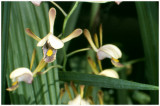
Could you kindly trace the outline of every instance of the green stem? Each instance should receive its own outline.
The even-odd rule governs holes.
[[[63,9],[57,4],[55,2],[51,1],[51,3],[57,7],[62,13],[66,18],[67,15]]]
[[[63,48],[64,56],[63,69],[64,73],[66,70],[66,66],[67,58],[65,50],[65,48]]]
[[[64,33],[66,26],[67,22],[71,15],[74,11],[78,5],[78,0],[74,5],[73,7],[67,16],[65,17],[63,25],[63,29],[62,32]]]
[[[91,48],[82,48],[84,49],[79,49],[72,52],[68,54],[67,53],[67,57],[71,56],[72,55],[80,52],[89,50]]]
[[[44,74],[50,70],[50,69],[55,68],[62,68],[60,69],[64,68],[60,65],[54,65],[56,66],[52,66],[48,68],[48,69],[41,73],[42,74]]]
[[[66,65],[68,57],[76,53],[89,50],[91,48],[82,48],[84,49],[79,49],[72,52],[66,55],[65,49],[64,52],[64,56],[63,69],[64,73],[66,70]]]

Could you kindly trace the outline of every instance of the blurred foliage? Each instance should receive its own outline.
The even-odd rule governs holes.
[[[158,38],[158,2],[122,2],[119,6],[114,2],[102,3],[76,2],[55,2],[64,9],[67,14],[73,9],[75,9],[68,20],[64,31],[64,22],[65,18],[59,9],[50,2],[42,2],[39,7],[34,6],[31,2],[2,2],[1,7],[1,19],[2,25],[1,42],[2,46],[1,63],[1,82],[2,80],[1,92],[2,104],[56,104],[67,103],[69,99],[67,91],[65,92],[61,100],[60,97],[60,88],[64,88],[64,82],[74,80],[77,91],[80,93],[79,86],[81,84],[85,84],[84,95],[86,99],[88,94],[91,97],[95,104],[99,104],[97,94],[100,89],[103,91],[104,97],[103,95],[104,104],[158,104],[158,91],[147,91],[150,89],[154,89],[158,90]],[[37,35],[42,38],[46,35],[49,30],[48,11],[52,7],[56,8],[57,13],[54,28],[54,34],[57,36],[62,33],[64,37],[71,33],[74,29],[78,28],[85,29],[85,28],[89,29],[92,35],[95,33],[99,32],[99,26],[102,22],[103,30],[103,44],[116,44],[121,50],[123,54],[121,61],[122,63],[126,64],[126,67],[116,69],[120,76],[120,80],[95,75],[91,75],[93,71],[90,67],[87,58],[89,56],[96,61],[95,53],[91,50],[75,54],[69,57],[66,61],[66,68],[67,72],[63,72],[56,68],[44,75],[39,76],[35,78],[33,83],[30,85],[24,83],[20,83],[20,87],[14,92],[7,92],[5,89],[11,85],[11,81],[9,77],[10,72],[16,68],[21,67],[29,67],[33,48],[36,48],[36,59],[33,68],[36,67],[43,55],[42,54],[41,48],[36,47],[36,42],[25,33],[25,28],[30,28]],[[88,41],[86,39],[83,34],[81,36],[67,43],[63,49],[58,50],[57,59],[54,63],[49,63],[47,67],[57,64],[63,64],[63,59],[66,54],[78,49],[89,47]],[[102,60],[103,69],[109,68],[113,67],[109,59]],[[75,97],[71,87],[68,83],[72,97]],[[129,85],[124,86],[125,83]],[[123,88],[120,90],[116,88],[118,88]],[[138,62],[137,59],[141,59]],[[110,84],[110,87],[106,86]],[[144,88],[140,91],[138,90]]]

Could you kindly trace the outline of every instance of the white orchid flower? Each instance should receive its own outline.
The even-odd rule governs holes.
[[[111,1],[107,0],[105,1],[87,1],[85,2],[97,3],[103,3],[114,2],[118,5],[123,1]]]
[[[98,74],[101,75],[105,76],[119,79],[119,75],[118,75],[117,71],[116,71],[112,69],[106,69],[104,70]]]
[[[40,5],[42,1],[30,1],[36,6],[40,6]]]
[[[23,68],[19,68],[15,69],[12,73],[11,71],[10,78],[11,79],[13,83],[12,82],[12,87],[7,88],[8,91],[12,91],[16,89],[17,87],[18,89],[18,83],[22,81],[27,82],[25,83],[31,84],[33,80],[33,75],[31,71],[27,68],[21,67]]]
[[[42,39],[41,39],[37,36],[28,28],[26,28],[26,33],[33,38],[38,41],[37,45],[38,47],[42,47],[44,56],[43,58],[45,62],[50,63],[48,62],[53,62],[56,58],[57,49],[59,49],[63,47],[65,42],[66,42],[81,35],[82,34],[82,30],[80,29],[79,28],[74,30],[71,34],[66,37],[62,39],[57,38],[59,37],[54,36],[53,31],[54,24],[56,15],[56,10],[53,8],[52,7],[49,11],[49,18],[50,28],[50,32]]]
[[[68,102],[68,105],[89,105],[91,104],[87,101],[83,99],[82,98],[80,95],[77,95],[74,99]]]
[[[105,59],[106,58],[110,58],[113,65],[117,66],[118,67],[122,66],[122,64],[120,64],[118,59],[122,57],[122,54],[119,48],[116,46],[112,44],[108,44],[102,45],[102,27],[100,27],[100,45],[101,43],[100,47],[99,47],[100,48],[96,47],[97,45],[100,46],[98,44],[98,40],[96,36],[95,38],[96,38],[95,44],[96,42],[96,45],[92,42],[94,41],[92,40],[90,32],[86,29],[84,29],[84,34],[90,44],[93,49],[97,54],[98,59],[101,60]]]

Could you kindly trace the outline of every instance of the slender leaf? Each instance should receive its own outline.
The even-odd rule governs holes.
[[[7,66],[6,68],[7,64],[7,54],[6,54],[8,50],[8,44],[9,28],[9,21],[10,13],[11,3],[9,2],[2,2],[2,8],[3,6],[2,15],[3,15],[2,19],[1,23],[2,21],[2,43],[1,41],[2,47],[2,51],[1,58],[2,56],[1,63],[2,61],[1,74],[2,74],[1,81],[2,81],[1,83],[2,85],[1,84],[2,93],[2,97],[3,95],[1,102],[2,100],[2,104],[6,103],[5,102],[5,97],[6,93],[5,89],[6,85],[6,79],[4,75],[6,74]]]
[[[9,31],[10,31],[8,41],[9,39],[8,56],[8,61],[6,73],[7,81],[8,86],[11,86],[11,81],[9,77],[10,72],[13,70],[20,67],[25,67],[29,68],[32,54],[33,50],[33,48],[36,48],[37,54],[36,52],[35,64],[34,64],[32,69],[35,69],[39,62],[43,57],[42,50],[41,48],[36,47],[37,42],[26,34],[25,31],[26,28],[30,28],[35,34],[41,38],[42,38],[48,33],[49,29],[49,20],[48,13],[49,9],[47,3],[43,3],[38,7],[34,6],[31,2],[11,2],[11,8],[10,21],[9,26],[10,24]],[[16,91],[10,92],[11,103],[14,104],[57,104],[59,92],[59,83],[54,81],[59,79],[58,78],[58,71],[55,67],[54,71],[51,71],[42,76],[38,76],[36,77],[31,85],[24,83],[20,83],[19,87]],[[47,65],[50,66],[56,63],[56,62],[52,64]]]
[[[145,71],[146,69],[145,73],[150,84],[158,85],[158,2],[136,2],[137,13],[138,15],[139,22],[141,34],[142,39],[143,43],[144,50],[145,56],[145,66],[146,64]],[[151,102],[152,103],[158,103],[158,92],[156,92],[150,91],[152,97]]]
[[[123,89],[141,90],[158,90],[158,87],[156,86],[145,84],[135,82],[119,79],[112,78],[98,75],[88,74],[81,73],[71,72],[59,72],[59,79],[62,81],[73,81],[77,83],[82,84],[94,86],[97,86],[107,88]]]

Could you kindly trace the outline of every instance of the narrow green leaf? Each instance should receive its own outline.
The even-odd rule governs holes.
[[[74,81],[76,83],[88,85],[93,86],[97,86],[107,88],[121,89],[125,89],[142,90],[158,90],[158,87],[156,86],[145,84],[129,81],[120,79],[116,79],[108,77],[98,75],[88,74],[81,73],[69,72],[59,72],[59,77],[60,81]]]
[[[145,71],[146,69],[145,74],[150,84],[158,85],[158,51],[158,21],[159,23],[158,16],[158,2],[136,2],[136,6],[137,12],[139,23],[143,44],[145,56]],[[150,92],[151,96],[151,103],[154,104],[158,104],[158,92],[156,91],[152,91]]]
[[[5,92],[6,82],[6,78],[5,76],[7,68],[7,59],[8,43],[8,39],[7,39],[9,35],[9,23],[10,13],[11,3],[9,2],[2,2],[2,20],[1,18],[2,26],[1,24],[2,28],[2,42],[1,40],[2,44],[1,42],[2,46],[0,47],[2,47],[1,51],[2,50],[1,54],[2,52],[1,57],[2,57],[1,62],[2,62],[1,73],[2,74],[1,79],[2,82],[0,83],[2,84],[1,87],[2,94],[2,98],[1,100],[3,105],[5,103],[6,91]]]
[[[34,63],[35,62],[32,69],[35,69],[41,59],[43,58],[42,50],[43,49],[36,47],[37,41],[28,36],[25,31],[26,28],[30,28],[35,34],[41,38],[45,36],[48,33],[49,29],[49,23],[48,10],[49,12],[48,4],[44,2],[38,7],[34,6],[31,2],[11,2],[11,7],[10,18],[9,16],[10,21],[8,21],[9,28],[9,37],[7,38],[9,42],[8,49],[8,54],[7,52],[8,57],[7,61],[8,61],[6,73],[6,75],[8,87],[11,86],[11,79],[9,78],[9,74],[15,69],[21,67],[25,67],[29,68],[33,50],[35,47],[37,52]],[[42,76],[38,76],[34,79],[32,84],[20,83],[19,87],[16,91],[10,92],[11,103],[14,104],[57,104],[58,97],[59,93],[59,82],[55,82],[55,80],[58,80],[58,71],[55,67],[54,71],[51,71]],[[52,65],[56,63],[52,63],[47,66]]]

